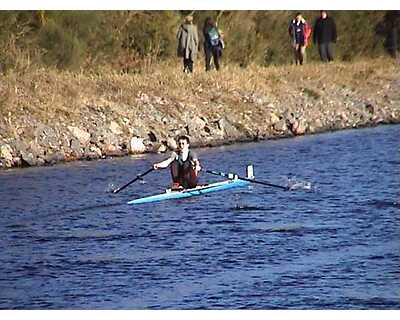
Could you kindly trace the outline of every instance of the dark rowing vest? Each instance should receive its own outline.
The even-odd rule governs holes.
[[[188,156],[186,160],[183,160],[181,155],[174,152],[175,154],[175,161],[177,161],[180,167],[186,167],[190,166],[194,163],[194,159],[197,159],[197,157],[195,153],[190,150],[189,151]]]

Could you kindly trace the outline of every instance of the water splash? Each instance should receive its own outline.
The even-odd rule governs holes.
[[[295,177],[288,177],[286,178],[287,180],[286,185],[290,191],[295,190],[302,190],[311,192],[315,192],[317,189],[315,185],[308,181],[302,180]]]
[[[121,185],[117,186],[113,183],[109,183],[105,191],[107,193],[113,193],[113,191],[120,187],[121,187]],[[147,183],[146,179],[140,178],[135,182],[141,184],[142,184],[142,185]]]
[[[113,183],[109,183],[105,191],[107,193],[113,193],[113,189],[114,190],[118,187]]]

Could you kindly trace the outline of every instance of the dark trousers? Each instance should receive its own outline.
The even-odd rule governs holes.
[[[333,50],[332,45],[329,41],[328,43],[319,43],[318,46],[319,53],[320,57],[323,62],[333,61]]]
[[[398,38],[399,29],[395,27],[393,27],[390,32],[389,45],[389,51],[392,56],[392,57],[397,58],[398,54],[399,47]]]
[[[192,73],[193,71],[193,62],[189,57],[188,59],[184,58],[183,57],[184,72]]]
[[[303,65],[306,59],[306,49],[305,45],[297,44],[296,43],[293,47],[295,60],[295,64],[298,65]]]
[[[212,69],[211,59],[213,59],[213,60],[216,70],[219,70],[220,68],[220,59],[222,51],[221,47],[217,46],[214,46],[210,47],[205,47],[206,70],[207,71],[208,71]]]
[[[176,160],[171,163],[170,169],[171,167],[171,171],[172,179],[174,183],[178,183],[186,189],[189,188],[193,188],[197,186],[198,178],[194,169],[192,165],[189,161],[185,161],[182,165]]]

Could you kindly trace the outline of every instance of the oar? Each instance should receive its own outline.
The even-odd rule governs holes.
[[[140,179],[144,176],[148,174],[149,173],[155,169],[153,167],[151,168],[145,172],[136,176],[134,179],[122,186],[112,191],[113,193],[117,193],[125,188],[134,182]]]
[[[264,181],[260,181],[252,179],[247,178],[245,177],[237,176],[238,179],[246,181],[257,184],[273,187],[279,188],[283,190],[287,191],[290,189],[287,187],[270,183]],[[220,175],[218,176],[226,177],[230,179],[232,179],[229,174],[223,172],[219,172],[215,171],[205,170],[205,172],[215,175]]]

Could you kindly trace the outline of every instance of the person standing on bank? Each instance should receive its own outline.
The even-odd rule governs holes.
[[[197,26],[193,24],[193,16],[190,15],[185,17],[185,21],[180,27],[177,34],[178,46],[177,51],[178,57],[183,57],[183,63],[184,67],[183,71],[187,73],[193,73],[193,64],[196,59],[197,55],[199,42]]]
[[[293,52],[294,50],[295,63],[296,65],[300,64],[301,65],[305,62],[306,58],[306,49],[312,30],[310,26],[303,17],[301,13],[297,13],[295,19],[290,22],[289,29],[289,34],[291,38],[292,42]]]
[[[198,174],[201,169],[200,163],[196,154],[190,148],[190,142],[189,137],[184,135],[177,138],[178,146],[177,152],[172,152],[169,158],[163,161],[154,164],[153,166],[154,170],[166,168],[170,166],[173,183],[172,184],[171,190],[175,191],[190,188],[196,188],[198,181]]]
[[[220,70],[220,59],[222,55],[222,51],[224,46],[224,43],[221,37],[221,35],[214,21],[211,17],[207,17],[204,23],[203,31],[204,39],[205,60],[206,70],[207,71],[211,70],[212,66],[211,63],[211,59],[213,59],[216,70]]]
[[[322,62],[328,62],[333,61],[333,52],[332,43],[336,43],[337,37],[337,33],[335,21],[332,17],[328,16],[327,11],[323,10],[320,13],[320,17],[316,20],[314,25],[313,42],[318,45],[318,49],[320,57]]]

